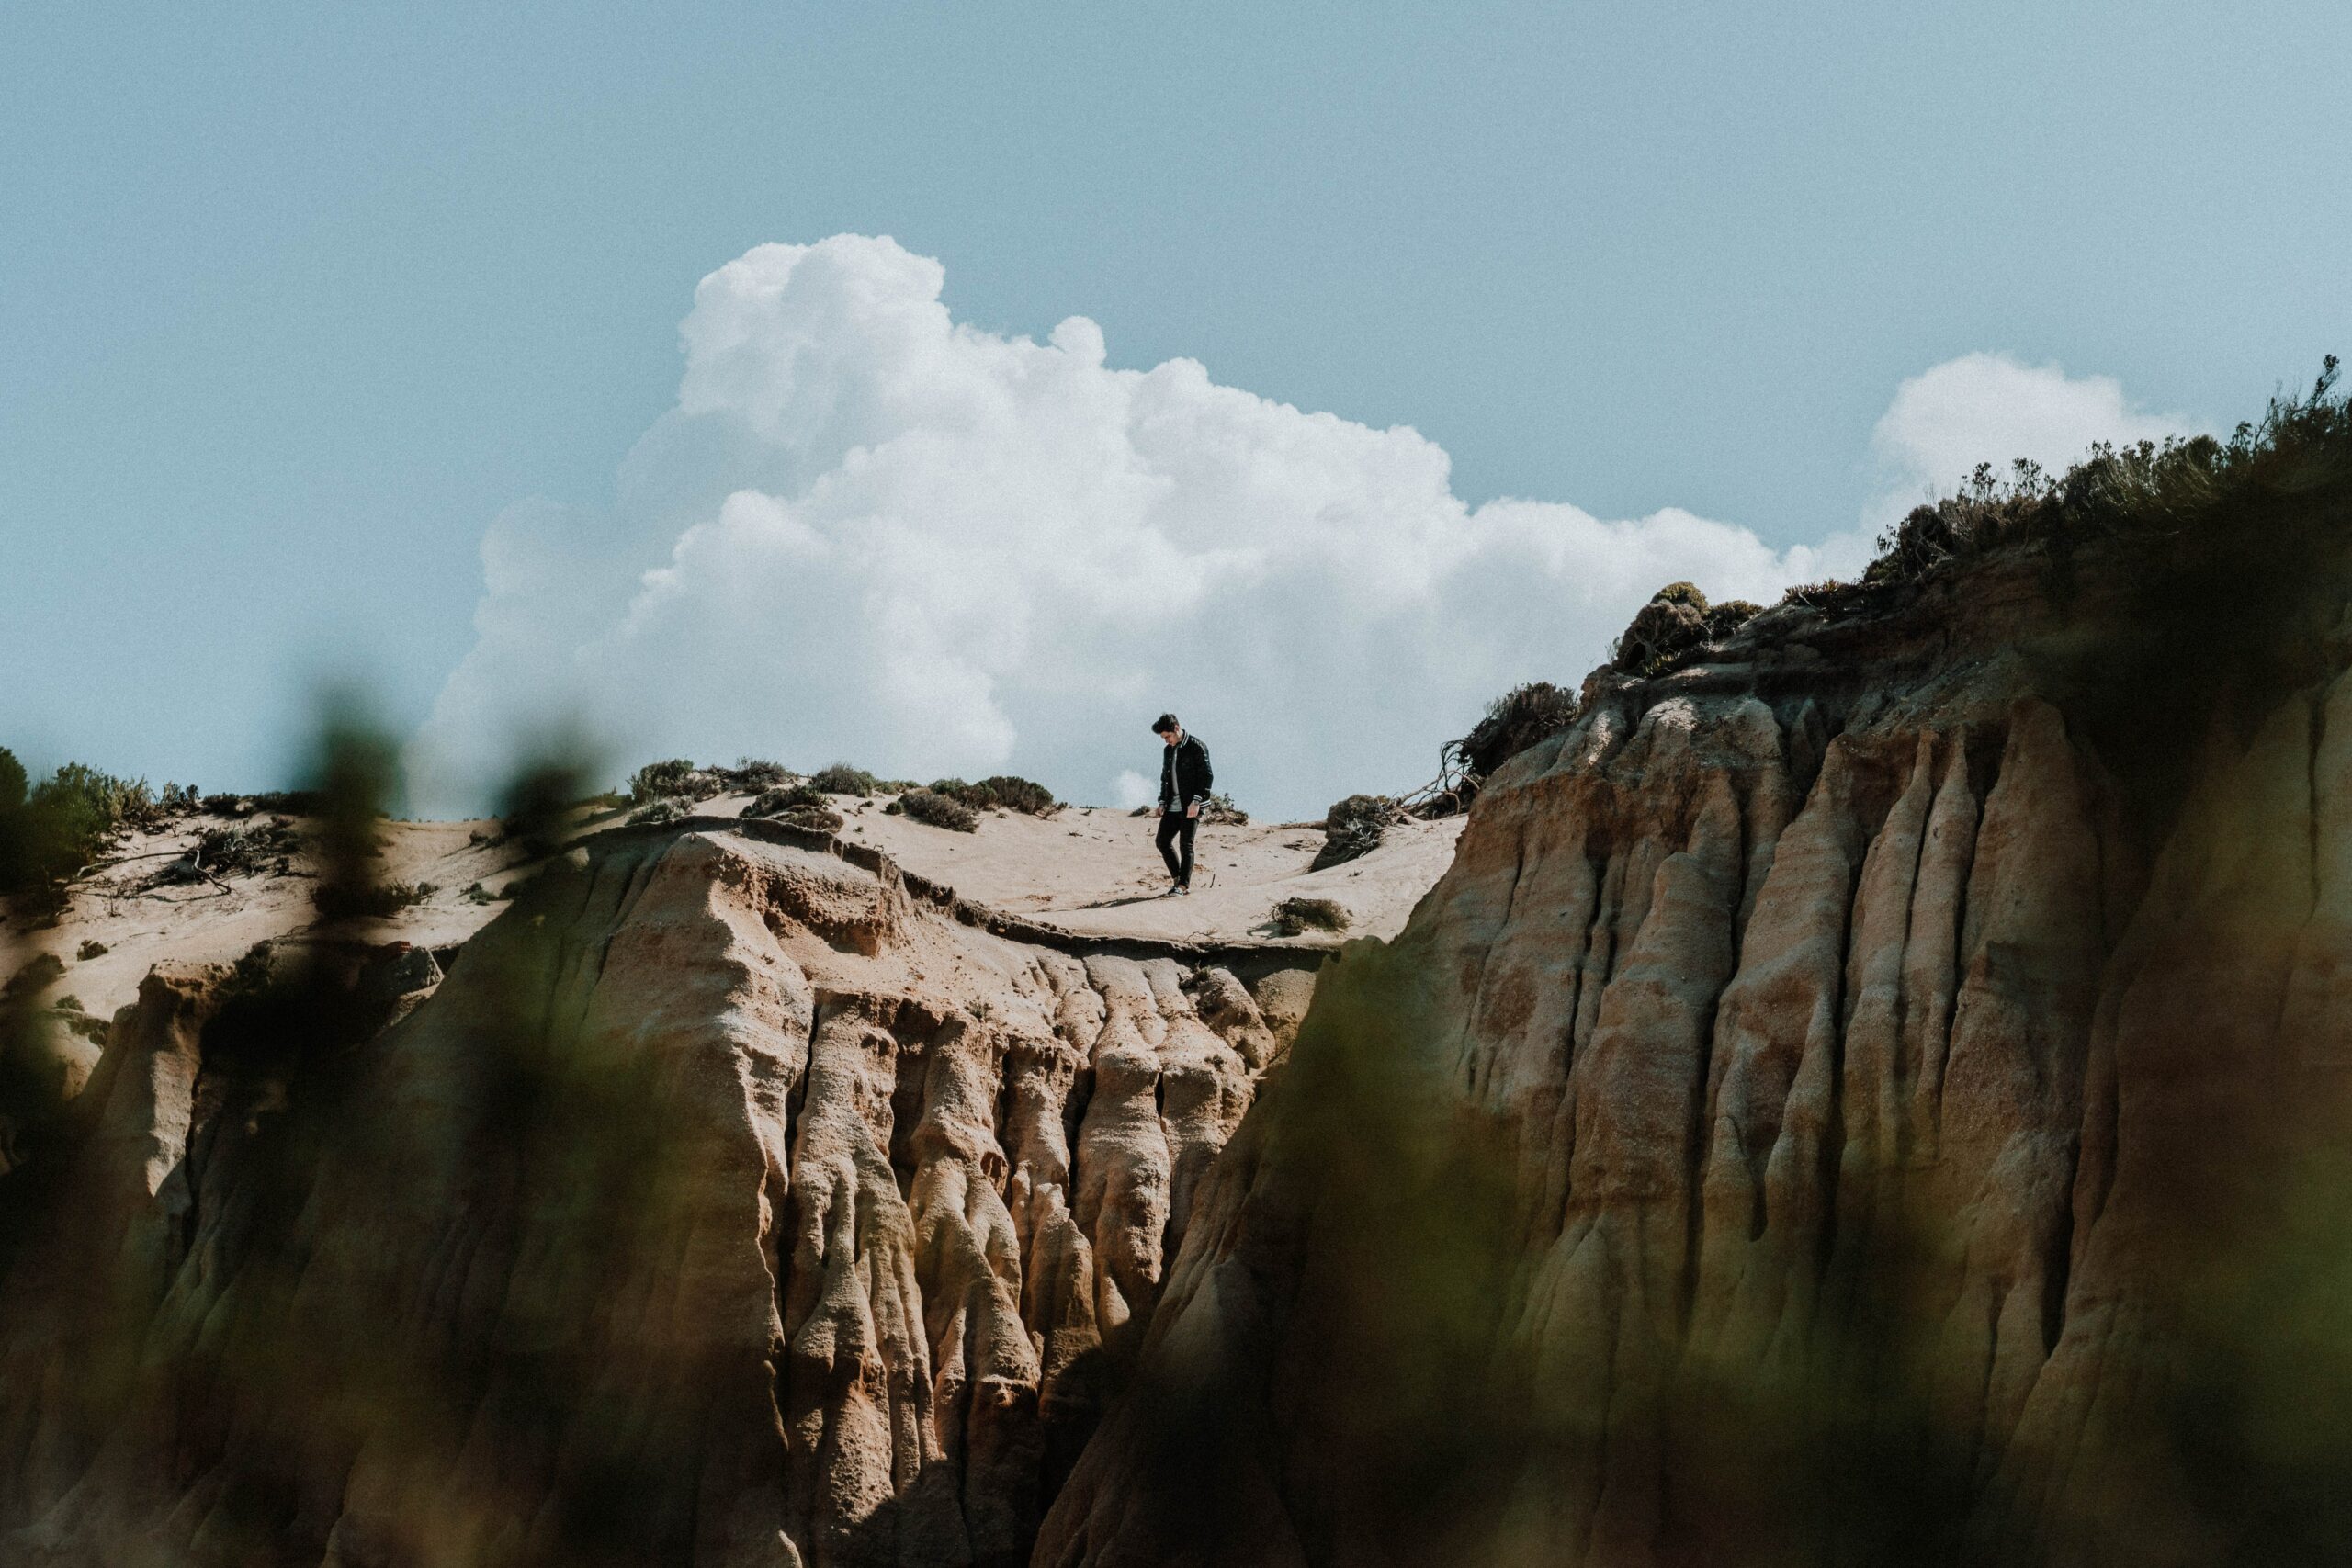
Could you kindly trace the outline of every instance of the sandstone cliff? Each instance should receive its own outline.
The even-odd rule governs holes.
[[[1958,569],[1685,629],[1587,681],[1576,726],[1513,759],[1478,795],[1449,870],[1392,943],[1353,943],[1310,980],[1315,953],[1088,937],[993,917],[875,852],[766,825],[708,820],[605,837],[551,868],[441,973],[422,953],[158,968],[114,1024],[90,1079],[0,1187],[0,1564],[898,1563],[1183,1564],[2203,1562],[2332,1560],[2352,1546],[2352,585],[2338,517],[2325,550],[2270,550],[2252,573],[2142,539],[1993,549]]]
[[[2255,604],[2187,593],[2136,545],[2064,564],[2025,550],[1817,613],[1793,603],[1659,674],[1596,674],[1575,729],[1515,759],[1477,801],[1452,868],[1391,948],[1352,947],[1326,980],[1292,1060],[1250,1115],[1203,1196],[1151,1332],[1139,1380],[1055,1502],[1039,1563],[2280,1562],[2337,1528],[2352,1431],[2328,1405],[2346,1388],[2341,1213],[2302,1222],[2346,1192],[2338,1150],[2352,1051],[2352,699],[2341,560]]]
[[[1040,1511],[1135,1349],[1210,1167],[1303,1011],[1312,954],[1196,953],[1071,940],[989,920],[877,854],[764,824],[717,823],[604,837],[553,865],[441,974],[424,952],[337,971],[334,953],[152,973],[49,1146],[0,1193],[0,1562],[14,1563],[1009,1563],[1025,1561]]]

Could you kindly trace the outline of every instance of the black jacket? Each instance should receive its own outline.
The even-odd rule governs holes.
[[[1197,736],[1188,733],[1174,746],[1163,746],[1164,754],[1159,803],[1163,811],[1182,810],[1197,800],[1204,800],[1211,793],[1213,775],[1208,750]]]

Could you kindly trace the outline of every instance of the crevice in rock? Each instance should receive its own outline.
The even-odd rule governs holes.
[[[1714,1003],[1706,1010],[1694,1059],[1694,1079],[1686,1122],[1683,1169],[1685,1227],[1683,1252],[1678,1283],[1676,1315],[1678,1343],[1688,1344],[1696,1305],[1704,1224],[1706,1219],[1704,1174],[1711,1141],[1709,1134],[1712,1117],[1710,1102],[1715,1037],[1720,1020],[1722,993],[1719,988]]]
[[[2311,709],[2307,730],[2308,739],[2305,797],[2306,819],[2308,826],[2306,908],[2317,909],[2322,891],[2323,838],[2323,803],[2326,783],[2320,774],[2320,755],[2325,741],[2327,682],[2323,682],[2308,690],[2304,696]]]
[[[2043,1289],[2040,1314],[2044,1360],[2056,1349],[2064,1332],[2065,1309],[2071,1282],[2075,1230],[2075,1213],[2072,1195],[2080,1167],[2080,1145],[2078,1137],[2069,1147],[2064,1180],[2059,1190],[2064,1199],[2056,1204],[2056,1219],[2048,1241],[2043,1260]]]

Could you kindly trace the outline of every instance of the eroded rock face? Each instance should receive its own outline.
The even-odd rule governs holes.
[[[1035,1557],[1043,1564],[2213,1560],[2235,1540],[2181,1464],[2177,1364],[2199,1275],[2287,1200],[2260,1187],[2340,1138],[2352,1063],[2352,674],[2200,716],[2181,740],[2204,753],[2188,799],[2152,813],[2118,781],[2067,706],[2076,694],[2010,651],[1997,605],[1956,635],[1951,618],[1877,667],[1706,669],[1664,682],[1596,676],[1577,728],[1513,761],[1478,797],[1451,870],[1385,955],[1353,950],[1325,982],[1289,1066],[1248,1117],[1193,1218],[1130,1394],[1056,1500]],[[1335,1134],[1308,1088],[1363,1096],[1362,1138]],[[1414,1256],[1439,1258],[1457,1294],[1412,1280]]]
[[[865,866],[750,829],[619,839],[556,868],[472,943],[435,990],[403,990],[373,1039],[310,1037],[299,1005],[240,1001],[227,972],[157,973],[117,1022],[70,1145],[16,1204],[0,1314],[0,1562],[59,1563],[1017,1563],[1027,1559],[1040,1512],[1136,1351],[1204,1179],[1295,1023],[1295,983],[1274,979],[1271,1021],[1236,976],[1176,959],[1057,952],[989,935],[910,894],[888,863]]]

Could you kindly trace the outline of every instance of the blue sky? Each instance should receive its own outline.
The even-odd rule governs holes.
[[[1871,436],[1905,379],[1978,351],[2115,379],[2131,407],[2225,426],[2352,339],[2341,99],[2352,9],[2289,0],[2259,14],[2177,5],[1391,6],[10,6],[0,22],[0,535],[16,583],[0,626],[0,740],[39,763],[73,754],[119,771],[248,787],[273,781],[321,674],[364,663],[400,725],[421,724],[475,642],[484,530],[526,497],[612,515],[621,462],[679,398],[681,325],[699,280],[763,243],[883,234],[944,268],[944,303],[959,324],[1039,342],[1072,314],[1099,323],[1114,370],[1197,359],[1216,384],[1380,429],[1406,423],[1444,452],[1463,503],[1526,496],[1626,520],[1673,508],[1746,527],[1776,550],[1851,528],[1881,479]],[[1046,756],[1081,793],[1101,774],[1028,718],[1010,757]]]

